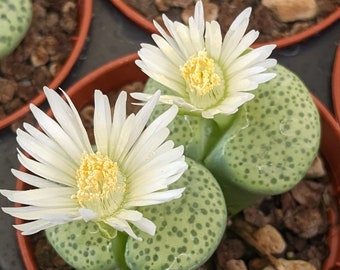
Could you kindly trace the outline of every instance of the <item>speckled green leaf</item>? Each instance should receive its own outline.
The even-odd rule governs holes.
[[[225,203],[222,192],[217,182],[208,170],[203,166],[190,159],[187,159],[189,167],[180,180],[173,184],[170,188],[183,187],[187,187],[181,198],[164,204],[152,206],[144,207],[141,210],[145,216],[153,221],[157,226],[157,230],[155,236],[150,236],[144,233],[139,234],[144,238],[141,243],[129,237],[126,247],[126,257],[127,265],[132,269],[153,269],[184,270],[195,269],[201,265],[212,255],[220,241],[225,229],[227,217]]]
[[[314,159],[319,147],[320,135],[320,125],[319,114],[308,90],[297,76],[282,66],[278,65],[272,70],[278,74],[274,79],[262,85],[254,92],[255,98],[243,106],[238,113],[231,127],[218,142],[213,151],[209,154],[204,163],[211,172],[215,175],[226,195],[228,210],[234,213],[263,196],[277,194],[287,191],[300,181],[305,174]]]
[[[8,55],[14,50],[24,37],[30,25],[32,14],[32,7],[31,0],[0,0],[0,59]]]
[[[74,221],[63,225],[58,225],[45,230],[47,238],[59,255],[70,265],[79,270],[114,270],[125,269],[121,259],[125,250],[126,236],[120,234],[112,240],[109,240],[103,237],[99,230],[95,222]],[[118,267],[120,265],[123,267]]]

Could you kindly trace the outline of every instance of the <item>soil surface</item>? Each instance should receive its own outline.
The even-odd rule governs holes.
[[[260,35],[257,41],[259,43],[266,42],[290,36],[308,28],[326,17],[336,9],[340,4],[340,0],[316,0],[318,9],[315,15],[312,19],[304,20],[298,20],[286,23],[281,21],[273,12],[272,10],[263,5],[261,0],[206,0],[205,3],[213,4],[206,7],[207,12],[206,17],[207,20],[214,19],[218,21],[222,29],[223,36],[236,16],[242,12],[246,7],[251,6],[253,9],[248,29],[254,29],[259,31]],[[123,0],[129,5],[139,12],[143,16],[150,21],[155,20],[162,25],[161,14],[166,14],[170,19],[183,22],[187,17],[193,13],[193,7],[195,0]],[[302,0],[296,0],[297,4]],[[286,2],[284,0],[280,2]],[[290,12],[294,12],[292,9]]]
[[[57,1],[43,0],[32,0],[32,21],[29,29],[25,37],[13,53],[0,61],[0,120],[29,102],[42,91],[43,86],[48,85],[61,68],[71,52],[73,47],[73,39],[77,33],[78,25],[78,0],[61,0]]]

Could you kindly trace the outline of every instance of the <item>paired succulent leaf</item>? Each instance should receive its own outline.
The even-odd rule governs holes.
[[[169,139],[173,139],[175,143],[184,145],[186,155],[204,164],[214,175],[220,184],[225,195],[228,211],[233,214],[253,203],[263,196],[283,193],[291,188],[302,179],[315,157],[318,150],[320,138],[320,123],[318,111],[307,88],[295,74],[282,66],[278,65],[270,71],[277,73],[276,77],[268,82],[260,85],[254,92],[255,98],[242,106],[234,116],[218,116],[217,121],[205,119],[201,120],[190,114],[178,114],[172,125]],[[163,94],[168,94],[170,90],[156,83],[150,79],[144,90],[150,94],[160,88]],[[159,111],[165,110],[167,105],[160,105]]]
[[[24,37],[30,25],[32,17],[32,5],[31,0],[12,1],[4,0],[0,0],[0,58],[1,59],[3,58],[15,50],[15,49]]]
[[[117,237],[110,241],[104,238],[100,233],[95,223],[75,222],[54,227],[46,230],[49,241],[61,256],[71,265],[77,269],[182,269],[196,269],[211,257],[222,237],[226,227],[227,215],[226,207],[223,195],[219,185],[211,173],[202,165],[190,159],[186,159],[189,167],[179,180],[170,186],[173,188],[186,187],[182,197],[167,203],[151,206],[147,206],[139,209],[143,214],[157,225],[157,230],[154,236],[139,232],[143,239],[142,243],[129,238],[122,239],[123,234],[119,233]]]

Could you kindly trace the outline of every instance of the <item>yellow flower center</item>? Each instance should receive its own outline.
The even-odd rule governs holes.
[[[81,160],[81,164],[76,173],[78,192],[72,197],[77,199],[81,207],[87,208],[92,210],[100,216],[106,216],[111,214],[119,208],[124,199],[124,194],[126,190],[126,180],[119,170],[117,163],[112,161],[109,157],[98,152],[96,153],[83,153]]]
[[[181,73],[188,86],[190,91],[195,94],[199,96],[203,96],[211,92],[215,87],[219,85],[221,80],[219,76],[215,71],[214,60],[208,57],[206,51],[202,50],[195,55],[191,56],[188,60],[184,65],[184,66],[180,68]]]

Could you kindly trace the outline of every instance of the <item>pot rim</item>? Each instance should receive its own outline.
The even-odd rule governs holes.
[[[60,70],[57,74],[48,85],[48,87],[54,89],[60,86],[70,72],[73,66],[77,60],[83,48],[86,41],[92,17],[93,0],[78,0],[79,9],[78,14],[79,12],[79,26],[77,35],[72,38],[73,42],[73,48],[70,54],[62,66]],[[2,119],[0,119],[0,130],[4,129],[22,117],[29,112],[29,104],[33,104],[38,105],[42,104],[45,100],[45,94],[41,91],[32,99],[23,106],[13,112]]]
[[[322,127],[322,135],[320,147],[320,151],[325,161],[325,163],[329,165],[327,169],[330,173],[331,183],[331,194],[334,200],[334,205],[330,206],[328,210],[328,215],[330,222],[330,228],[328,234],[328,241],[331,252],[323,264],[323,270],[333,269],[334,266],[340,266],[340,223],[338,211],[340,208],[340,167],[338,164],[340,149],[340,126],[326,107],[316,97],[312,95],[313,100],[319,111]],[[74,96],[85,89],[93,95],[93,90],[96,89],[96,81],[103,77],[107,77],[112,78],[112,70],[128,69],[130,71],[123,74],[137,76],[133,80],[147,80],[146,75],[140,71],[134,63],[138,57],[137,53],[133,53],[109,62],[86,75],[81,79],[70,87],[67,93],[75,103]],[[30,237],[24,236],[17,230],[16,235],[22,258],[27,270],[38,270],[33,253],[30,249],[31,243]],[[117,75],[118,85],[111,87],[118,89],[132,80],[131,79],[125,79]],[[21,190],[28,186],[17,178],[16,183],[16,189]],[[90,101],[83,98],[74,104],[78,109]],[[15,218],[15,224],[21,224],[26,222],[18,218]],[[19,170],[27,170],[21,165]],[[20,204],[15,204],[15,206],[20,206]],[[109,89],[100,89],[104,91]]]
[[[312,26],[300,32],[290,36],[266,42],[256,43],[251,47],[255,47],[254,48],[269,44],[276,44],[278,48],[282,48],[290,46],[298,43],[310,37],[315,35],[328,27],[339,19],[340,19],[340,7],[337,7],[334,12],[333,12],[323,19],[318,22]],[[147,19],[140,13],[130,6],[123,0],[110,0],[113,5],[120,10],[123,14],[137,25],[147,31],[151,33],[159,33],[155,27],[152,22]]]
[[[338,45],[338,46],[334,60],[332,75],[332,98],[335,116],[336,120],[340,123],[340,45]]]

